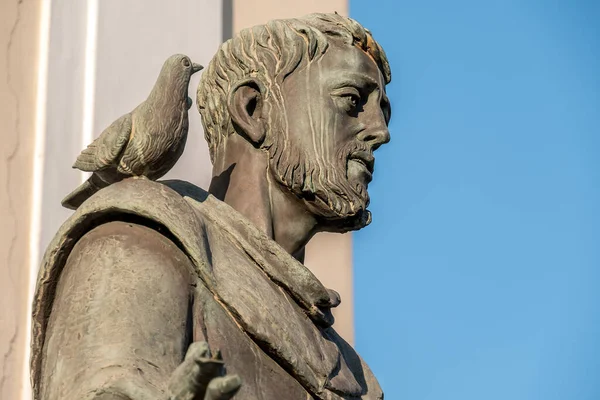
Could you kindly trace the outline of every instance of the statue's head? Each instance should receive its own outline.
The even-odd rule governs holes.
[[[197,94],[197,101],[213,163],[219,160],[231,135],[239,135],[268,156],[268,172],[271,178],[286,187],[306,204],[307,210],[323,221],[327,230],[349,230],[361,228],[370,222],[368,187],[373,171],[373,151],[389,140],[388,124],[391,112],[385,89],[391,78],[390,68],[383,50],[367,30],[354,20],[335,14],[313,14],[300,19],[278,20],[243,31],[223,44],[202,75]]]

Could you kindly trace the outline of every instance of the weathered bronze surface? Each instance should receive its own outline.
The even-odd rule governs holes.
[[[123,136],[119,149],[112,147],[115,139],[100,139],[80,156],[93,165],[96,176],[107,170],[102,186],[79,196],[75,212],[62,226],[48,248],[41,267],[34,304],[32,355],[32,377],[36,399],[299,399],[383,399],[381,388],[367,365],[334,330],[331,309],[340,303],[339,294],[324,287],[302,263],[305,245],[317,231],[343,232],[362,228],[371,221],[367,188],[374,170],[373,151],[389,140],[390,105],[384,90],[392,75],[384,52],[367,30],[351,19],[334,14],[314,14],[298,19],[273,21],[241,32],[222,46],[201,77],[196,97],[213,163],[213,179],[208,192],[183,181],[153,181],[170,169],[183,150],[185,135],[174,145],[157,146],[168,141],[148,138],[134,152],[145,167],[123,175],[125,155],[136,139],[136,112],[128,113],[131,123],[108,129],[108,135]],[[178,137],[183,125],[162,124],[172,116],[167,110],[181,110],[180,96],[160,97],[154,120],[146,123],[143,133],[150,136]],[[180,117],[187,133],[187,107]],[[147,162],[146,154],[163,154]]]

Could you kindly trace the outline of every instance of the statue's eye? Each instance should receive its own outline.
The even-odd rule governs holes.
[[[343,96],[348,105],[351,109],[354,109],[359,106],[358,105],[360,101],[360,97],[358,95],[354,94],[348,94],[344,96]]]
[[[361,102],[361,98],[356,89],[340,94],[340,99],[342,107],[345,111],[351,113],[356,111],[360,105]]]
[[[186,67],[190,67],[190,63],[189,59],[185,58],[182,61],[182,65],[183,63],[184,67],[188,68]]]
[[[346,87],[341,89],[335,90],[332,94],[335,102],[343,111],[351,113],[356,111],[359,107],[361,103],[361,99],[359,91],[353,87]]]

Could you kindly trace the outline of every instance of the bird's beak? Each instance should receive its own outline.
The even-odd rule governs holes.
[[[192,63],[192,73],[195,73],[201,71],[204,67],[201,65],[196,63]]]

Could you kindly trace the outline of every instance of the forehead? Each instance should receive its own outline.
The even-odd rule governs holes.
[[[376,63],[368,54],[358,47],[346,44],[334,39],[330,41],[330,46],[320,61],[322,72],[328,77],[339,77],[349,75],[356,73],[367,75],[379,83],[379,87],[385,87],[385,82],[383,76]]]

